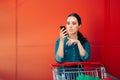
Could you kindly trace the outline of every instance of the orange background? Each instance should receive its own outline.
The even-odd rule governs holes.
[[[119,36],[120,32],[119,33],[120,26],[119,22],[120,16],[119,17],[120,12],[119,7],[120,9],[120,1],[118,0],[1,0],[0,3],[0,79],[7,80],[52,80],[52,74],[50,66],[51,63],[55,63],[54,54],[55,41],[59,36],[59,26],[61,25],[65,25],[66,20],[66,16],[70,13],[75,12],[79,14],[81,16],[82,20],[82,26],[80,30],[88,39],[91,45],[91,60],[89,61],[98,61],[103,63],[109,73],[120,78],[120,68],[119,70],[120,64],[118,63],[119,59],[120,40]]]

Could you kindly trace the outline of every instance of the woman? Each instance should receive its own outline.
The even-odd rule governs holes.
[[[58,63],[67,62],[81,62],[86,61],[90,59],[90,45],[86,38],[84,38],[84,36],[80,33],[79,29],[81,26],[81,19],[79,15],[75,13],[71,13],[73,14],[68,15],[66,22],[66,30],[62,29],[60,31],[60,37],[57,39],[55,49],[55,56],[56,60]],[[75,65],[74,69],[76,67]]]

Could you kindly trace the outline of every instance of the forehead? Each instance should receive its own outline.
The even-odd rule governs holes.
[[[67,22],[71,22],[75,21],[76,22],[77,21],[76,17],[72,16],[70,16],[67,18]]]

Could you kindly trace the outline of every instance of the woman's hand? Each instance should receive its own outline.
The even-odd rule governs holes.
[[[60,31],[60,39],[63,40],[64,40],[65,37],[68,37],[66,36],[67,34],[65,29],[64,31],[63,27]]]
[[[69,46],[73,44],[78,44],[79,42],[80,41],[76,39],[72,39],[68,38],[68,40],[66,44],[67,45]]]

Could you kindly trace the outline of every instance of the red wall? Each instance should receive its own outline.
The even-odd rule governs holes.
[[[103,62],[103,63],[106,67],[109,73],[111,73],[114,75],[119,77],[119,69],[120,65],[115,63],[118,59],[119,53],[117,52],[119,49],[119,38],[115,35],[119,33],[118,29],[119,25],[118,23],[119,17],[118,18],[119,10],[118,10],[120,6],[118,5],[120,1],[108,0],[76,0],[7,0],[5,1],[0,1],[0,14],[1,18],[0,25],[0,77],[4,80],[52,80],[52,73],[50,68],[50,64],[55,62],[54,55],[54,49],[55,41],[59,35],[59,26],[61,25],[65,25],[66,16],[70,13],[72,12],[76,12],[81,15],[82,21],[82,26],[80,30],[83,34],[87,37],[91,44],[91,56],[92,56],[90,61],[98,61]],[[116,68],[112,67],[112,65],[116,65]],[[112,57],[115,53],[116,57]]]
[[[108,1],[106,0],[105,2],[105,6],[104,10],[105,14],[104,13],[105,20],[104,24],[105,28],[105,35],[104,33],[105,37],[104,35],[105,42],[104,40],[105,44],[104,42],[104,48],[102,48],[102,54],[101,52],[102,58],[101,56],[102,60],[102,61],[106,67],[108,72],[112,74],[112,75],[117,77],[120,78],[120,68],[119,70],[120,66],[119,59],[120,53],[119,55],[120,43],[120,36],[119,38],[120,30],[119,32],[120,26],[119,22],[120,16],[120,4],[119,6],[120,2],[119,0],[108,0]]]
[[[16,17],[15,6],[16,8],[15,0],[10,0],[12,1],[8,0],[4,1],[5,0],[0,0],[0,79],[7,80],[15,80],[16,76]]]
[[[110,66],[111,65],[110,69],[111,67],[110,72],[110,73],[114,73],[112,74],[120,78],[120,68],[119,70],[120,66],[120,62],[119,64],[120,56],[119,52],[120,46],[120,36],[119,38],[120,30],[119,32],[120,26],[120,1],[118,0],[112,0],[110,3],[111,7],[110,8],[110,44],[111,42],[110,51],[110,64],[111,62]],[[116,68],[113,68],[114,65]]]

